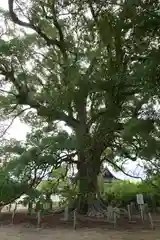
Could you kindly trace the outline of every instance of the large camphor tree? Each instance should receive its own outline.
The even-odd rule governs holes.
[[[135,160],[139,158],[156,158],[158,154],[159,138],[159,117],[155,106],[159,100],[159,85],[160,69],[159,65],[160,23],[159,9],[160,5],[158,0],[139,0],[135,1],[129,0],[100,1],[96,0],[30,0],[26,1],[18,0],[8,0],[8,11],[0,10],[4,25],[0,41],[0,47],[1,105],[1,119],[23,115],[23,120],[25,110],[29,111],[31,123],[36,121],[33,115],[37,114],[37,118],[44,122],[48,123],[48,131],[52,131],[57,121],[61,121],[71,128],[74,136],[74,151],[68,159],[77,164],[80,196],[79,201],[79,209],[81,209],[85,199],[94,199],[97,191],[97,177],[100,171],[101,164],[105,159],[109,163],[119,168],[119,163],[123,160]],[[73,159],[73,154],[77,155],[77,160]]]

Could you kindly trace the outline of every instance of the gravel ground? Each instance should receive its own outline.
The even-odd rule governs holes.
[[[20,226],[8,226],[6,227],[0,227],[0,240],[32,240],[30,239],[37,240],[76,240],[87,240],[85,239],[92,240],[145,240],[160,240],[160,231],[138,231],[134,232],[130,231],[126,232],[116,231],[110,231],[98,229],[88,229],[86,228],[74,231],[75,230],[61,229],[49,229],[39,230],[39,231],[33,228],[24,228]]]

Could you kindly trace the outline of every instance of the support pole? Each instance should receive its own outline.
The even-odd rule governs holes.
[[[140,207],[140,211],[142,222],[144,222],[144,207],[142,206],[145,206],[141,204],[139,205]]]
[[[15,205],[12,215],[12,220],[11,221],[13,225],[14,222],[15,215],[17,208],[17,203],[16,201]]]
[[[132,221],[131,210],[131,206],[129,204],[127,205],[128,215],[129,221]]]
[[[113,215],[114,227],[115,228],[116,228],[117,218],[116,212],[114,210]]]
[[[77,224],[77,209],[75,209],[74,212],[74,217],[73,221],[74,219],[73,226],[74,230],[76,230]]]
[[[148,215],[151,227],[152,231],[155,227],[153,221],[153,220],[152,216],[150,212],[148,212]]]
[[[41,214],[40,209],[37,213],[37,228],[39,229],[41,225]]]

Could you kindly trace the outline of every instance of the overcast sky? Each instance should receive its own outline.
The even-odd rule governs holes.
[[[7,9],[8,5],[8,0],[0,0],[0,7]]]
[[[4,137],[11,138],[16,138],[18,140],[25,140],[26,134],[30,129],[26,124],[21,123],[19,119],[16,119],[10,128],[7,132],[6,136]],[[131,174],[132,175],[139,176],[143,176],[143,170],[139,168],[135,162],[130,162],[126,168],[127,172]],[[0,8],[3,8],[8,9],[8,0],[0,0]],[[126,176],[122,173],[117,172],[119,173],[114,173],[115,176],[121,179],[131,179],[131,178]],[[4,123],[7,124],[7,123],[8,122]],[[2,126],[2,123],[1,124]]]

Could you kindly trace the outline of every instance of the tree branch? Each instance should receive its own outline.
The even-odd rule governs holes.
[[[71,159],[77,155],[77,152],[73,152],[75,153],[65,154],[65,155],[60,157],[60,155],[57,160],[59,164],[62,164],[64,162],[70,164],[77,164],[77,162],[78,161]]]
[[[14,10],[14,5],[13,7],[14,3],[14,0],[8,0],[8,4],[9,10],[10,15],[13,22],[21,26],[33,29],[33,25],[32,27],[31,23],[27,23],[23,21],[19,20],[19,19],[16,14],[15,15],[13,8]]]
[[[5,89],[0,89],[0,92],[6,93],[12,95],[16,97],[16,94],[12,92],[4,90]]]
[[[61,47],[62,52],[65,60],[66,59],[67,59],[66,49],[65,48],[65,44],[64,35],[61,27],[57,19],[56,11],[54,2],[52,5],[52,9],[53,19],[54,25],[58,31],[59,35],[59,40]]]
[[[24,112],[29,109],[31,108],[29,107],[27,108],[26,108],[21,111],[16,115],[14,117],[11,121],[10,123],[0,136],[0,138],[4,137],[4,136],[7,132],[9,129],[13,124],[16,118],[22,114]]]
[[[105,160],[112,165],[112,166],[116,168],[120,171],[127,176],[132,177],[130,178],[141,179],[142,181],[142,178],[137,176],[135,176],[125,172],[122,167],[119,166],[115,163],[108,159]]]
[[[29,28],[37,32],[37,34],[45,40],[48,46],[53,45],[57,46],[60,50],[62,53],[63,55],[64,53],[64,49],[62,49],[62,45],[61,44],[58,40],[49,38],[40,28],[39,26],[35,26],[32,21],[28,22],[25,22],[19,19],[15,13],[14,10],[14,0],[8,0],[8,4],[10,16],[11,18],[14,23],[19,25],[20,26],[24,27]]]
[[[29,105],[37,110],[39,116],[46,117],[47,117],[49,121],[51,121],[58,120],[63,121],[69,125],[71,127],[76,128],[79,123],[79,121],[63,112],[61,112],[55,109],[50,109],[46,107],[39,104],[38,102],[30,100],[26,103],[29,104]]]
[[[0,69],[2,74],[8,78],[13,84],[16,88],[18,92],[18,94],[16,97],[18,101],[18,104],[23,105],[28,105],[32,108],[36,109],[38,114],[43,117],[47,117],[48,121],[60,120],[65,122],[66,123],[70,126],[74,128],[79,124],[79,121],[72,117],[71,117],[62,111],[57,110],[49,107],[48,108],[42,104],[44,104],[44,102],[43,101],[39,101],[35,99],[34,98],[34,94],[29,90],[27,86],[20,85],[20,84],[15,77],[13,67],[11,67],[11,71],[3,70],[5,69]]]

